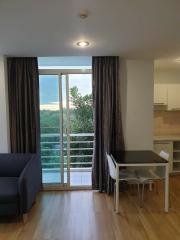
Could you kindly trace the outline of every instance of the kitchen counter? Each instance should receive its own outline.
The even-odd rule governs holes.
[[[154,136],[154,141],[180,141],[180,135],[163,135],[161,136]]]

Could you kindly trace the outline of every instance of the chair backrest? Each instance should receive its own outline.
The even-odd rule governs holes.
[[[155,171],[157,175],[161,178],[164,178],[165,176],[165,168],[160,166],[158,166],[157,168],[156,166],[156,171]],[[159,156],[168,161],[169,159],[169,154],[162,150],[159,154]]]
[[[106,157],[108,162],[109,172],[110,176],[112,179],[116,179],[116,168],[113,160],[111,156],[110,155],[106,153]]]
[[[169,159],[169,154],[162,150],[159,154],[159,156],[163,158],[168,161]]]

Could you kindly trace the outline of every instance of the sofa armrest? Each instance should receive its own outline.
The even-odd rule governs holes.
[[[20,200],[20,212],[23,213],[27,213],[30,208],[35,200],[37,192],[40,191],[42,178],[40,158],[38,154],[32,154],[32,156],[28,163],[27,163],[25,167],[20,175],[18,184]]]

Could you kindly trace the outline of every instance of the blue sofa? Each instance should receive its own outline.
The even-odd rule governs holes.
[[[18,215],[22,214],[23,215],[27,213],[35,201],[36,195],[41,188],[41,165],[40,158],[38,154],[0,154],[0,216],[14,215]]]

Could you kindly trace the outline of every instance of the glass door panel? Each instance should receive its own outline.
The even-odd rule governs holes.
[[[62,123],[63,141],[63,153],[64,165],[63,169],[64,179],[64,183],[70,184],[69,183],[70,176],[69,167],[69,146],[69,103],[68,84],[68,75],[61,75],[62,87],[62,119],[63,123]]]
[[[61,128],[60,124],[61,120],[60,110],[61,106],[60,99],[60,93],[59,82],[60,80],[58,75],[39,75],[40,91],[40,126],[41,136],[40,140],[41,146],[41,156],[43,176],[43,183],[48,184],[63,184],[62,171],[61,172],[62,165],[62,161],[63,161],[61,152],[62,150],[61,137],[60,132]]]
[[[69,74],[69,88],[70,124],[70,183],[71,186],[91,186],[91,172],[92,164],[93,148],[94,134],[93,119],[92,96],[92,74]]]
[[[43,171],[43,183],[58,186],[65,188],[71,186],[91,186],[91,173],[93,149],[94,134],[92,100],[92,74],[61,74],[59,75],[40,75],[40,118],[41,140],[41,155]]]

